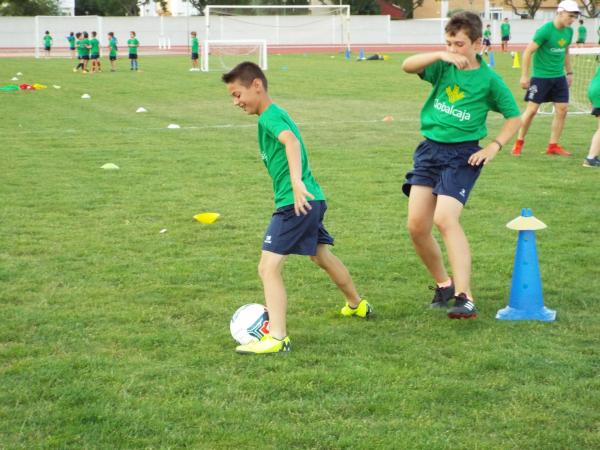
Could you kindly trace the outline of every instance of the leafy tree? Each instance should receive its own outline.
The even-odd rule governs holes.
[[[522,0],[525,9],[527,10],[529,19],[530,17],[532,20],[539,9],[546,0]],[[515,14],[519,14],[519,13],[515,4],[517,0],[504,0],[504,2],[507,6],[511,7]],[[589,1],[595,1],[591,0]]]
[[[88,15],[111,16],[132,16],[139,15],[140,6],[149,3],[149,0],[76,0],[75,15]],[[159,0],[157,2],[164,11],[167,7],[167,0]]]
[[[406,18],[414,18],[414,11],[418,8],[422,6],[425,0],[397,0],[392,2],[401,7],[405,10],[406,14]]]
[[[590,18],[594,18],[600,16],[600,3],[598,3],[598,0],[580,0],[582,4],[583,8],[582,14]]]
[[[48,15],[59,15],[60,11],[58,5],[58,0],[0,0],[0,15],[5,16],[25,16]]]
[[[376,15],[380,14],[380,8],[376,0],[349,0],[344,4],[349,4],[351,8],[351,14],[356,15]]]

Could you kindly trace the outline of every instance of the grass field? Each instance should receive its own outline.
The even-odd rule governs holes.
[[[462,217],[473,251],[473,289],[481,311],[478,320],[454,321],[428,308],[431,281],[415,254],[405,228],[407,202],[399,188],[419,139],[418,114],[429,85],[399,70],[404,55],[394,54],[389,62],[346,62],[341,55],[271,55],[269,74],[271,96],[299,123],[315,174],[328,196],[327,228],[336,238],[335,252],[349,267],[359,288],[376,308],[376,318],[368,322],[339,318],[342,297],[308,258],[290,258],[284,271],[290,299],[288,325],[294,351],[283,357],[240,357],[227,327],[231,315],[241,304],[264,301],[256,270],[262,237],[273,208],[271,185],[256,144],[256,120],[233,107],[218,73],[189,73],[187,57],[141,57],[142,73],[131,73],[121,59],[119,72],[86,76],[72,73],[70,60],[1,59],[0,78],[6,84],[20,70],[23,82],[61,85],[62,89],[0,94],[0,449],[64,448],[333,449],[600,449],[600,249],[597,245],[600,171],[580,167],[596,125],[592,116],[569,117],[562,142],[575,155],[570,159],[544,156],[551,118],[536,118],[521,159],[511,158],[508,147],[484,170]],[[517,234],[504,226],[528,206],[549,228],[536,233],[546,306],[558,310],[556,323],[496,321],[495,312],[507,305]],[[496,55],[497,69],[524,103],[509,56]],[[191,219],[201,211],[220,211],[222,219],[209,227]],[[502,121],[494,113],[488,121],[492,138]],[[99,169],[107,161],[119,165],[119,172]],[[380,121],[387,114],[396,118],[391,124]],[[146,114],[134,113],[140,105],[148,109]],[[165,128],[176,122],[182,129]]]

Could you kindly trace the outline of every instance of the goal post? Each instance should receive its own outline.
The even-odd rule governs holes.
[[[300,45],[304,47],[317,46],[338,46],[345,49],[350,47],[350,5],[207,5],[204,10],[205,22],[205,39],[212,40],[223,40],[262,39],[266,40],[269,46],[296,46]]]
[[[573,75],[573,81],[569,91],[569,105],[568,114],[589,114],[591,111],[591,104],[588,97],[588,87],[600,63],[600,47],[583,47],[581,48],[569,48],[569,54]],[[539,113],[545,115],[554,113],[554,107],[552,103],[545,103],[539,108]]]
[[[245,61],[251,61],[257,64],[263,70],[267,70],[268,66],[267,59],[267,44],[266,40],[256,39],[230,40],[208,40],[203,41],[202,45],[201,64],[201,70],[205,72],[217,70],[224,71],[229,70],[239,63]]]

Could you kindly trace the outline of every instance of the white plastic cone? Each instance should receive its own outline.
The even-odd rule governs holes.
[[[80,97],[83,99],[91,99],[91,96],[90,95],[86,93],[87,94],[84,94]]]
[[[119,170],[119,167],[116,165],[112,163],[107,163],[100,167],[103,169],[108,170]]]
[[[138,113],[143,113],[148,111],[144,108],[144,107],[140,107],[135,111]]]
[[[180,127],[179,125],[175,124],[169,124],[167,128],[172,129],[179,129]]]

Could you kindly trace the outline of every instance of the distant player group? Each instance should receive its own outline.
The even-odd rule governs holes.
[[[76,33],[72,32],[65,38],[68,42],[72,60],[76,56],[79,62],[72,72],[92,73],[101,72],[101,59],[100,43],[96,31],[89,32],[85,31]],[[135,71],[139,71],[138,52],[140,42],[137,38],[135,31],[131,31],[130,36],[127,42],[128,56],[130,63],[130,70]],[[109,59],[111,66],[111,72],[116,71],[116,63],[118,56],[118,41],[113,32],[108,32],[108,41]],[[190,71],[200,71],[198,62],[199,58],[199,41],[197,37],[197,33],[195,31],[191,33],[190,45],[191,43],[191,56],[192,66]],[[46,57],[50,57],[53,41],[50,31],[46,31],[43,37],[44,48]]]

